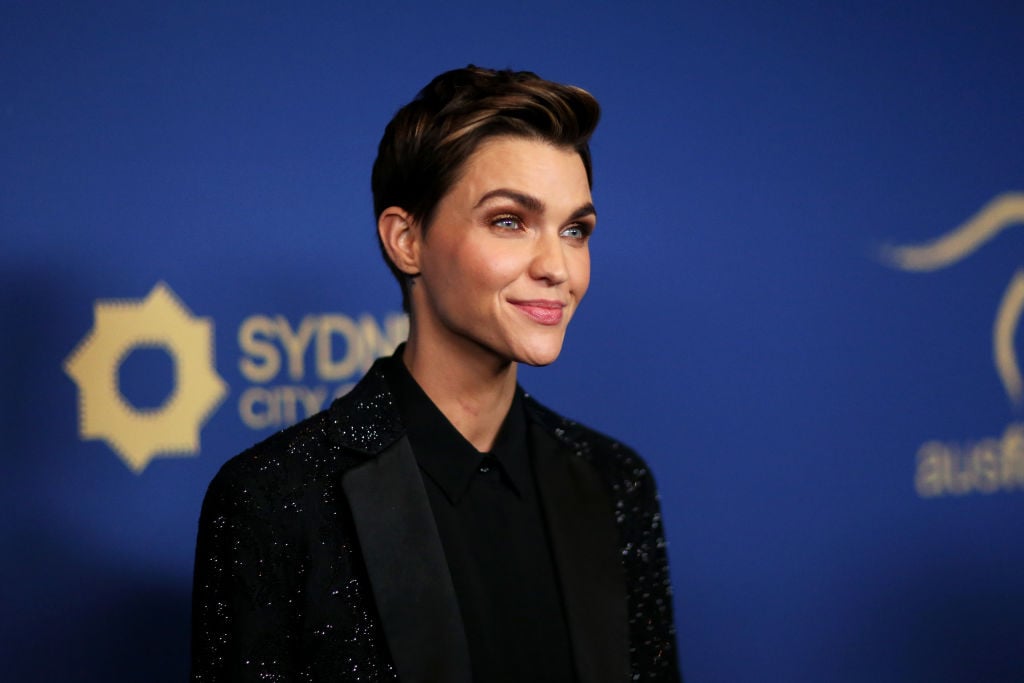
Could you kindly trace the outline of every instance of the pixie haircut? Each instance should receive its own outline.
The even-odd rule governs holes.
[[[438,203],[458,180],[466,162],[485,139],[497,136],[515,136],[544,141],[556,146],[573,149],[580,155],[590,186],[593,180],[589,140],[598,122],[600,109],[596,99],[584,89],[545,80],[530,71],[491,70],[471,65],[465,68],[448,71],[436,77],[409,103],[400,109],[387,126],[380,142],[371,180],[375,215],[378,219],[386,207],[397,206],[408,212],[426,234]],[[408,276],[397,269],[380,243],[385,260],[401,286],[404,311],[409,312]]]

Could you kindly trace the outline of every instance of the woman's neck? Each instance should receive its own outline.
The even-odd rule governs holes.
[[[465,339],[462,349],[446,345],[432,345],[429,349],[418,343],[414,332],[406,344],[402,359],[414,379],[456,429],[480,452],[488,452],[492,447],[513,401],[516,384],[516,363],[497,358],[490,352]]]

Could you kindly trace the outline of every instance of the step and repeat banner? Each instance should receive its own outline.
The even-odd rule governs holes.
[[[593,281],[558,361],[548,369],[523,368],[520,382],[546,405],[630,443],[646,457],[659,483],[668,537],[682,668],[688,681],[1024,681],[1024,401],[1021,317],[1024,306],[1024,9],[1019,3],[737,4],[530,2],[513,5],[390,3],[164,3],[12,2],[0,6],[0,275],[3,444],[3,679],[13,681],[177,681],[187,676],[191,579],[196,523],[206,485],[228,457],[326,406],[408,334],[398,289],[379,256],[368,181],[377,142],[390,115],[438,72],[470,63],[530,70],[592,90],[604,108],[593,146],[599,225],[592,239]]]

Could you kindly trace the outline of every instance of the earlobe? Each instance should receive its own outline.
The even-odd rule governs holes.
[[[380,213],[378,220],[378,232],[382,245],[394,265],[401,271],[410,276],[416,276],[420,273],[419,258],[419,230],[412,217],[407,211],[399,207],[389,207]]]

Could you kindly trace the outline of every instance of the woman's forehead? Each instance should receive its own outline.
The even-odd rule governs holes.
[[[464,201],[472,201],[474,206],[493,201],[512,201],[534,210],[551,207],[571,205],[575,207],[592,201],[585,168],[578,152],[572,148],[556,146],[542,140],[521,137],[501,136],[485,140],[467,160],[462,173],[452,188],[452,193],[459,194]]]

